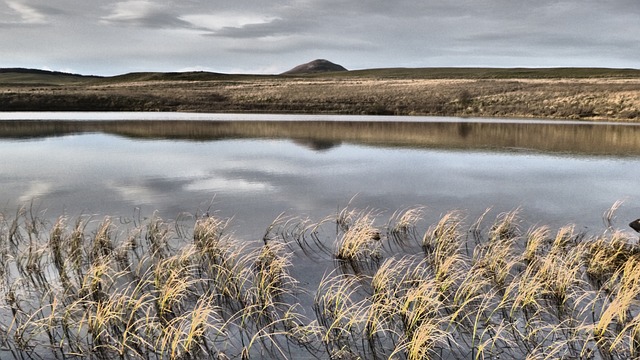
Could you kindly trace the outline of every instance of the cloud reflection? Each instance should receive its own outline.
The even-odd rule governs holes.
[[[601,226],[601,213],[617,200],[629,198],[625,216],[636,218],[640,210],[636,189],[640,171],[640,159],[634,155],[629,157],[581,154],[548,154],[531,151],[413,148],[354,145],[346,141],[325,151],[314,151],[289,140],[259,139],[219,139],[208,141],[130,139],[95,133],[84,135],[20,141],[0,140],[0,150],[5,156],[0,161],[0,198],[4,211],[13,212],[15,208],[36,199],[55,217],[65,211],[70,214],[88,213],[118,216],[131,214],[134,207],[142,207],[145,217],[157,210],[164,217],[174,217],[177,213],[211,209],[233,218],[245,234],[259,235],[281,212],[318,219],[333,214],[356,196],[353,206],[379,209],[390,212],[416,205],[427,205],[427,216],[437,217],[443,212],[455,209],[464,210],[472,221],[489,206],[500,212],[522,207],[524,215],[545,224],[560,225],[579,223]]]
[[[34,199],[44,197],[50,193],[54,187],[52,183],[46,182],[42,182],[34,181],[29,184],[28,188],[20,197],[19,195],[18,201],[22,203],[28,203]]]
[[[256,192],[273,191],[274,187],[269,184],[251,181],[244,179],[229,179],[221,177],[212,177],[210,178],[202,179],[194,181],[184,187],[185,190],[190,191],[230,192]]]
[[[150,204],[155,202],[161,194],[155,191],[148,187],[138,185],[126,184],[117,184],[113,181],[109,181],[105,184],[107,188],[114,191],[123,200],[131,202],[137,204],[141,203]]]

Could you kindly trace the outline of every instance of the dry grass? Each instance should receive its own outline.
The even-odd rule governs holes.
[[[380,232],[374,225],[375,216],[368,212],[360,212],[347,214],[339,222],[343,230],[342,234],[338,235],[335,247],[335,258],[349,264],[358,273],[363,265],[370,266],[377,263],[381,258],[381,236]]]
[[[231,358],[284,358],[311,357],[340,359],[477,359],[498,358],[545,359],[627,359],[640,357],[640,254],[637,237],[609,228],[599,236],[586,236],[569,225],[555,230],[542,226],[523,231],[517,211],[498,215],[491,223],[484,216],[467,228],[462,212],[449,212],[419,235],[424,208],[409,208],[395,213],[384,223],[376,211],[344,208],[332,219],[315,222],[282,216],[277,218],[260,241],[246,243],[229,235],[229,220],[209,215],[176,223],[155,216],[138,225],[121,225],[110,219],[79,218],[75,222],[63,217],[50,225],[40,220],[28,209],[21,209],[11,218],[0,216],[0,355],[4,358],[174,359]],[[295,255],[301,249],[314,254],[313,260],[326,265],[326,273],[320,282],[303,285],[306,259]]]
[[[3,110],[93,110],[237,112],[316,113],[395,115],[416,115],[592,119],[628,121],[640,121],[640,81],[637,77],[621,78],[576,78],[571,76],[541,79],[514,76],[503,78],[468,78],[434,79],[406,76],[402,78],[347,75],[337,77],[239,77],[231,79],[213,79],[138,81],[117,80],[65,86],[8,86],[0,89],[0,101]]]

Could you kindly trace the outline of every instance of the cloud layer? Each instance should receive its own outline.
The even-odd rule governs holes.
[[[198,69],[228,72],[279,72],[315,58],[327,58],[350,68],[409,66],[565,66],[640,67],[640,3],[636,0],[541,0],[534,2],[517,2],[504,0],[398,1],[368,0],[347,2],[334,0],[284,0],[268,1],[240,0],[232,2],[209,1],[139,0],[88,2],[77,0],[6,0],[0,3],[0,41],[3,51],[0,67],[21,66],[100,74],[114,74],[140,70],[178,71],[184,69]]]

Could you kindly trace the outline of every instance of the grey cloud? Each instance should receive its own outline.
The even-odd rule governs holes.
[[[46,26],[46,23],[28,23],[20,21],[3,21],[5,22],[0,22],[0,28],[5,29],[13,29],[26,28],[41,27]]]
[[[591,34],[583,32],[569,32],[561,33],[551,30],[524,31],[522,30],[512,30],[508,31],[490,31],[458,37],[456,41],[466,47],[482,47],[489,46],[490,48],[503,47],[512,49],[516,48],[545,49],[554,49],[558,51],[565,51],[569,49],[587,51],[594,48],[606,49],[625,48],[638,45],[638,41],[631,39],[622,39],[614,36],[597,38]]]
[[[151,28],[192,28],[192,24],[179,18],[179,14],[172,11],[167,7],[145,0],[134,0],[115,3],[111,7],[111,13],[101,17],[102,22],[109,24],[116,25],[135,26]]]
[[[243,42],[228,46],[227,49],[236,53],[266,53],[277,54],[285,52],[299,52],[311,50],[317,51],[329,51],[333,50],[354,52],[355,51],[366,51],[375,49],[378,46],[369,41],[354,39],[344,39],[338,42],[332,39],[314,35],[295,35],[274,39],[267,42],[254,39],[244,39]]]
[[[230,2],[202,0],[179,1],[175,0],[105,0],[99,4],[77,0],[8,0],[0,3],[0,42],[4,49],[0,66],[38,66],[97,74],[152,70],[166,71],[202,67],[216,71],[250,71],[257,69],[275,69],[276,73],[317,57],[338,61],[348,68],[407,66],[607,66],[640,67],[640,45],[636,35],[640,32],[640,0],[540,0],[533,2],[506,0],[396,1],[370,0],[354,1],[326,0],[277,0],[273,1],[241,0]],[[122,38],[135,38],[135,43]]]
[[[134,26],[150,28],[196,28],[191,23],[177,18],[171,14],[158,12],[159,13],[149,14],[135,18],[127,19],[108,18],[110,17],[103,18],[104,22],[113,25],[117,25]]]
[[[293,19],[284,19],[278,18],[266,23],[256,24],[249,24],[238,27],[224,27],[221,29],[213,32],[208,35],[212,36],[247,39],[245,38],[252,38],[257,39],[266,37],[290,35],[294,34],[298,35],[307,33],[313,30],[317,26],[313,20],[304,21]]]
[[[358,17],[368,17],[373,15],[377,15],[385,17],[421,17],[427,15],[444,15],[459,12],[460,6],[455,1],[445,2],[436,2],[407,0],[385,1],[372,0],[347,2],[338,0],[326,0],[322,1],[313,1],[309,2],[308,7],[304,9],[306,13],[319,15],[323,17],[348,17],[356,21]]]
[[[53,16],[62,15],[66,13],[67,12],[63,10],[58,8],[47,5],[33,5],[32,7],[37,11],[42,14],[46,16]]]

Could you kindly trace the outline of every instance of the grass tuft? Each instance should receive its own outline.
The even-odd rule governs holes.
[[[554,231],[545,225],[523,231],[517,211],[498,215],[493,222],[488,221],[489,211],[468,227],[462,212],[449,211],[417,237],[423,220],[421,207],[394,212],[384,227],[378,227],[380,214],[371,210],[343,209],[333,221],[279,216],[258,241],[237,240],[229,230],[231,220],[208,216],[167,221],[155,216],[142,223],[115,224],[108,216],[101,221],[60,217],[51,224],[38,219],[33,209],[22,208],[10,219],[0,213],[0,358],[112,359],[290,359],[300,357],[361,359],[477,359],[502,358],[535,359],[628,359],[640,357],[640,254],[636,237],[608,226],[601,235],[588,236],[569,224]],[[325,274],[316,283],[310,269],[325,269]]]

